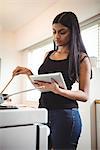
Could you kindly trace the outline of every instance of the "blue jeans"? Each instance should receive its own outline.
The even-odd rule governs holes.
[[[49,121],[48,125],[50,128],[49,145],[49,150],[52,146],[55,150],[76,150],[77,146],[81,131],[82,123],[81,125],[81,120],[79,112],[77,108],[72,108],[74,109],[67,109],[49,110]]]

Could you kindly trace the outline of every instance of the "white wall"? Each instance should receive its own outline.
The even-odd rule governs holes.
[[[21,59],[20,52],[17,52],[15,46],[15,37],[13,33],[8,32],[1,30],[0,33],[0,50],[1,66],[1,71],[0,86],[0,92],[2,91],[5,86],[11,78],[12,77],[12,73],[13,69],[17,66],[15,65],[21,64],[21,60],[20,62]],[[15,78],[13,83],[13,80],[9,86],[8,86],[6,91],[3,92],[6,93],[10,94],[14,92],[16,91],[14,90],[19,90],[20,85],[18,79],[16,82]],[[19,98],[18,96],[17,101]],[[14,100],[16,99],[15,97]]]
[[[59,13],[63,11],[74,11],[77,16],[80,22],[89,18],[92,16],[96,15],[100,10],[99,4],[100,4],[99,0],[86,0],[82,1],[78,0],[59,0],[55,5],[51,7],[46,11],[44,13],[40,14],[41,15],[31,22],[24,26],[15,33],[16,35],[16,42],[17,50],[21,50],[32,45],[49,37],[52,35],[52,29],[51,31],[52,22],[55,16]]]

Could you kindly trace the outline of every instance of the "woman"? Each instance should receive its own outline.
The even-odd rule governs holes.
[[[49,148],[52,148],[56,150],[76,150],[81,131],[81,127],[82,127],[80,115],[78,109],[78,105],[77,101],[80,101],[85,102],[88,100],[90,83],[91,73],[91,66],[89,58],[82,41],[79,25],[76,15],[72,12],[62,12],[55,17],[53,21],[52,26],[54,42],[54,50],[50,51],[46,56],[43,63],[40,67],[38,73],[41,74],[49,73],[60,72],[62,73],[67,86],[67,90],[65,89],[60,88],[58,84],[53,80],[52,79],[52,83],[48,83],[37,81],[34,83],[35,87],[48,89],[51,92],[46,92],[42,93],[40,98],[39,101],[39,107],[41,108],[43,107],[48,109],[49,115],[49,120],[48,125],[50,128],[51,133],[50,134],[50,141]],[[24,74],[30,75],[33,73],[27,68],[22,67],[18,67],[13,71],[13,75]],[[71,91],[72,85],[77,81],[79,84],[79,90],[75,91]]]

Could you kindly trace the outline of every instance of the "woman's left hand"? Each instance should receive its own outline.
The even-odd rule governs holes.
[[[35,80],[34,83],[35,87],[40,88],[38,89],[42,89],[53,92],[56,94],[57,94],[59,90],[59,86],[57,82],[53,79],[52,78],[51,82],[47,82]]]

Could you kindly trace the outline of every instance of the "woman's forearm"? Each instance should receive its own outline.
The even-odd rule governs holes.
[[[86,102],[88,99],[88,93],[84,92],[81,90],[75,91],[67,90],[59,88],[59,91],[56,93],[62,96],[66,97],[70,99],[75,100]]]

